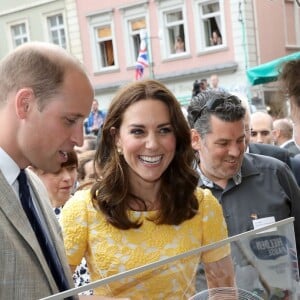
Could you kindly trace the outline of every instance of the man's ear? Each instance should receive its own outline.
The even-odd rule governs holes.
[[[16,101],[15,103],[17,115],[22,119],[24,119],[27,115],[28,112],[31,108],[33,102],[32,102],[34,95],[33,90],[30,88],[22,88],[17,92],[15,97]]]
[[[201,137],[199,133],[195,129],[191,129],[191,143],[194,150],[200,150],[201,141]]]
[[[280,134],[280,130],[278,129],[274,129],[271,131],[272,139],[272,140],[277,141],[278,137],[279,139]]]

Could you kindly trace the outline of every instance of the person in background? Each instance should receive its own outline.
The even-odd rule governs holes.
[[[218,32],[214,30],[212,33],[212,35],[210,39],[210,45],[212,46],[221,45],[222,43],[222,39],[221,37],[218,33]]]
[[[293,139],[293,125],[291,121],[283,118],[284,119],[278,119],[274,120],[273,125],[273,136],[275,144],[276,145],[280,147],[288,150],[293,156],[298,154],[300,153],[300,149],[296,146],[295,142]]]
[[[63,242],[60,235],[60,229],[47,197],[47,192],[37,176],[29,170],[25,170],[30,164],[49,172],[58,172],[62,163],[66,161],[66,152],[71,151],[74,146],[82,144],[82,131],[84,118],[88,115],[94,96],[92,86],[85,71],[80,63],[63,49],[51,44],[34,42],[22,45],[18,47],[3,58],[0,63],[0,123],[1,127],[0,136],[0,261],[1,268],[0,277],[0,299],[39,299],[67,289],[74,286],[71,274],[66,260]],[[38,227],[44,232],[49,243],[46,247],[30,223],[35,221],[46,225]],[[31,211],[35,217],[34,221],[26,214],[28,203],[34,203],[34,207]],[[40,210],[38,215],[36,211],[36,206]],[[22,187],[22,192],[19,197],[19,191]]]
[[[293,127],[294,139],[299,148],[300,146],[300,59],[296,59],[283,63],[279,75],[280,84],[282,85],[282,90],[289,101],[290,106],[291,118],[293,123]]]
[[[200,90],[201,92],[206,90],[209,89],[209,85],[206,78],[204,78],[200,80]]]
[[[61,221],[67,255],[72,269],[81,261],[82,257],[86,257],[92,281],[109,276],[188,251],[192,249],[224,239],[228,235],[221,207],[209,191],[197,188],[198,176],[193,167],[195,157],[191,144],[190,130],[175,96],[162,84],[154,80],[135,81],[118,92],[112,101],[103,127],[102,138],[95,157],[96,165],[102,172],[90,190],[77,191],[63,208]],[[94,290],[95,294],[121,297],[126,296],[132,299],[143,299],[145,294],[150,299],[186,299],[195,293],[194,276],[199,256],[189,260],[176,263],[170,268],[164,267],[126,278],[118,282],[113,282]],[[227,245],[201,253],[201,258],[205,265],[206,276],[209,287],[234,286],[235,282],[229,248]]]
[[[193,97],[197,95],[203,91],[205,91],[208,87],[207,79],[202,79],[199,81],[200,80],[195,80],[193,84],[192,97]]]
[[[34,171],[37,174],[44,184],[47,190],[51,204],[56,215],[59,220],[61,210],[64,205],[69,199],[74,191],[75,186],[77,178],[77,174],[78,160],[76,152],[73,150],[67,153],[67,161],[63,162],[60,169],[56,172],[47,172],[30,165],[30,169]]]
[[[253,113],[252,113],[250,117],[251,118],[250,122],[251,128],[251,135],[250,142],[254,143],[273,144],[274,144],[273,129],[273,121],[272,117],[266,112],[258,111]]]
[[[200,93],[201,92],[200,89],[200,82],[199,80],[195,80],[193,84],[192,94],[192,98],[193,97]]]
[[[293,216],[295,220],[294,225],[298,252],[300,248],[300,207],[299,203],[300,195],[300,190],[290,169],[287,165],[276,159],[265,156],[246,153],[245,109],[238,98],[227,93],[219,93],[211,91],[207,91],[192,99],[188,108],[188,119],[192,133],[192,145],[199,155],[198,171],[200,175],[199,186],[203,188],[209,188],[222,206],[230,237],[256,228],[256,219],[265,222],[275,222]],[[232,255],[238,266],[236,270],[237,286],[251,291],[258,290],[263,294],[268,289],[259,281],[257,271],[248,264],[243,265],[244,257],[238,250],[234,249]]]
[[[96,136],[98,135],[98,131],[102,129],[101,128],[105,119],[105,114],[100,110],[99,109],[99,105],[97,100],[95,98],[94,101],[93,100],[91,111],[84,125],[85,125],[85,134],[93,134]]]
[[[96,176],[95,174],[94,165],[94,161],[96,150],[89,150],[78,155],[79,160],[78,171],[78,182],[79,184],[77,189],[81,189],[85,188],[90,187],[91,183],[93,183]]]
[[[94,150],[96,149],[97,141],[97,137],[95,135],[89,134],[88,135],[84,135],[83,145],[79,147],[77,146],[74,147],[74,149],[78,155],[87,151]]]
[[[74,190],[76,184],[77,176],[78,160],[76,152],[73,150],[67,153],[68,157],[67,161],[61,164],[61,169],[54,173],[50,172],[46,172],[40,169],[30,166],[31,169],[37,174],[44,184],[47,190],[52,207],[55,214],[58,220],[60,219],[61,211],[66,202],[69,200]],[[89,273],[84,258],[81,263],[76,269],[73,275],[73,279],[75,284],[75,287],[79,287],[89,283]],[[92,290],[88,291],[81,294],[88,295],[93,295]]]
[[[176,39],[174,47],[174,52],[176,53],[180,53],[185,52],[185,44],[181,36],[177,36]]]
[[[225,92],[225,89],[219,86],[219,78],[217,74],[212,74],[210,77],[210,89],[214,91],[221,92]]]
[[[278,159],[286,164],[290,167],[297,182],[300,187],[300,159],[297,157],[293,157],[293,154],[288,151],[288,150],[274,145],[261,143],[250,143],[250,111],[249,104],[247,100],[242,98],[241,100],[243,106],[246,110],[244,121],[245,121],[245,131],[246,145],[247,147],[246,152],[263,155],[272,157]]]
[[[268,156],[270,156],[280,160],[285,163],[290,167],[291,167],[291,162],[290,160],[291,156],[289,152],[285,149],[270,144],[256,143],[251,142],[251,129],[250,120],[251,112],[249,103],[248,98],[242,95],[236,95],[241,101],[242,106],[245,108],[245,115],[244,119],[245,127],[245,136],[246,148],[246,152]]]

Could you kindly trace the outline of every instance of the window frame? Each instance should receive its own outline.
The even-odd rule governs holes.
[[[284,0],[284,18],[283,23],[284,21],[285,39],[285,46],[290,49],[299,49],[300,47],[300,32],[298,29],[300,26],[300,8],[296,2],[297,1],[291,0]],[[291,38],[290,39],[289,33],[291,28],[288,26],[291,26],[294,25],[292,29],[293,29],[293,34],[295,41],[295,43],[291,43],[289,42]],[[293,14],[293,20],[288,20],[289,13],[288,12],[291,8],[287,6],[289,5],[289,6],[293,5],[293,10],[292,8]]]
[[[141,41],[140,35],[142,30],[146,32],[147,36],[149,36],[148,31],[147,20],[145,15],[141,15],[141,16],[132,17],[126,19],[126,36],[128,36],[128,44],[126,45],[127,51],[127,64],[130,68],[130,66],[135,66],[138,57]],[[142,28],[138,30],[132,30],[131,27],[132,22],[139,20],[140,19],[144,19],[145,24],[145,28]],[[149,44],[147,40],[147,49]],[[135,42],[135,39],[137,39],[137,42]]]
[[[162,44],[161,42],[162,55],[165,59],[174,58],[188,55],[190,53],[188,33],[188,27],[186,10],[186,6],[183,4],[179,4],[175,5],[170,5],[170,7],[166,7],[160,10],[160,17],[163,30],[162,31]],[[174,33],[172,37],[170,35],[170,29],[177,26],[182,26],[180,34],[184,41],[185,51],[178,53],[175,52],[174,47],[176,38],[179,33]],[[169,14],[175,13],[180,11],[183,19],[169,22],[167,19]]]
[[[51,43],[55,44],[63,48],[69,50],[68,35],[66,23],[66,17],[64,11],[56,11],[49,14],[44,14],[45,26],[45,31],[47,34],[47,40]],[[59,33],[59,44],[55,43],[53,39],[51,27],[49,23],[49,19],[51,18],[60,16],[61,15],[63,23],[61,26],[61,23],[59,27],[56,31],[60,32]],[[61,37],[60,30],[63,29],[65,37],[65,44],[64,46],[61,42]],[[57,24],[56,27],[58,26]]]
[[[28,20],[26,19],[22,19],[24,20],[19,20],[8,24],[8,33],[10,37],[9,39],[11,47],[11,49],[13,49],[20,45],[24,44],[25,43],[30,42],[30,33],[29,29]],[[23,25],[24,25],[25,30],[25,34],[26,35],[22,34],[23,37],[21,37],[23,41],[21,44],[16,44],[16,39],[14,35],[13,34],[13,27],[19,26]],[[24,41],[24,35],[27,39],[27,41]]]
[[[90,30],[90,36],[92,53],[93,61],[93,68],[95,73],[102,73],[104,72],[118,70],[119,66],[117,52],[117,47],[115,31],[114,24],[112,17],[112,10],[108,11],[102,12],[87,17],[89,18],[88,22]],[[112,52],[114,61],[114,65],[108,66],[103,65],[103,58],[99,50],[99,43],[111,40],[112,48]],[[99,40],[98,35],[98,30],[107,27],[107,25],[110,29],[111,34],[110,39],[104,38]]]
[[[194,2],[194,6],[196,14],[196,20],[200,20],[195,22],[196,26],[195,32],[197,37],[196,42],[197,40],[197,46],[199,53],[209,52],[223,49],[227,47],[226,32],[225,19],[224,4],[224,0],[197,0]],[[206,31],[205,21],[217,17],[219,18],[219,22],[220,28],[218,28],[222,42],[223,43],[215,45],[211,45],[209,40],[211,37],[212,31],[215,31],[211,28],[209,29],[210,33]],[[219,7],[219,10],[211,13],[202,14],[203,9],[202,9],[204,5],[208,5],[218,3]],[[215,25],[217,28],[218,26],[217,21]]]
[[[126,58],[126,62],[127,68],[133,68],[135,65],[137,60],[140,47],[140,34],[142,30],[146,33],[147,38],[148,54],[151,52],[150,46],[151,46],[150,38],[149,13],[148,6],[149,4],[147,0],[143,0],[138,3],[130,4],[123,5],[119,8],[122,14],[122,19],[125,39],[124,39]],[[131,28],[131,23],[140,19],[144,19],[145,27],[146,28],[134,31]],[[139,41],[135,43],[135,37]]]

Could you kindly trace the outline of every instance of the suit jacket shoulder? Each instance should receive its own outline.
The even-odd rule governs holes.
[[[58,292],[55,282],[44,256],[39,246],[38,242],[16,193],[8,183],[0,170],[0,254],[0,264],[1,268],[0,277],[0,299],[40,299]],[[70,282],[72,285],[72,279],[65,257],[63,242],[59,233],[59,226],[49,204],[47,194],[45,194],[45,189],[31,173],[28,173],[30,182],[34,191],[35,195],[56,248]]]
[[[261,155],[270,156],[280,160],[287,164],[287,165],[291,167],[290,158],[290,153],[285,149],[273,145],[254,143],[250,143],[249,146],[249,153],[259,154]]]

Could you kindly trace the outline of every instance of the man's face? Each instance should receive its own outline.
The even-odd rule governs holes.
[[[93,112],[97,112],[98,110],[98,101],[94,100],[92,104],[92,110]]]
[[[210,120],[211,124],[211,133],[206,134],[203,139],[198,135],[198,139],[192,136],[192,144],[194,149],[199,151],[200,161],[200,167],[205,176],[216,183],[227,181],[235,175],[240,170],[243,159],[243,155],[245,151],[245,131],[244,120],[232,122],[225,122],[212,115]]]
[[[71,151],[75,145],[81,146],[83,142],[83,121],[88,114],[93,100],[93,91],[89,82],[83,74],[73,71],[66,75],[65,81],[63,86],[58,94],[49,99],[44,107],[40,112],[37,100],[34,96],[30,99],[28,112],[26,112],[26,116],[20,121],[20,128],[18,132],[18,140],[19,154],[23,157],[17,157],[15,161],[23,159],[20,165],[32,165],[47,172],[55,172],[59,170],[62,163],[66,161],[65,152]]]
[[[266,115],[262,115],[258,114],[252,117],[251,118],[251,133],[250,142],[254,143],[273,144],[272,125],[272,121],[270,117]]]

